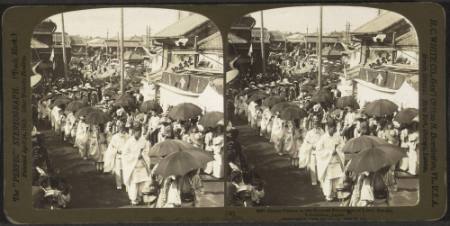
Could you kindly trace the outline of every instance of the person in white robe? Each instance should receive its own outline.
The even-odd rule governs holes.
[[[261,121],[260,132],[260,136],[266,136],[268,132],[268,127],[270,120],[272,116],[272,114],[270,110],[271,109],[267,107],[263,107],[263,109]]]
[[[400,147],[407,153],[408,153],[409,145],[409,141],[408,136],[410,132],[409,131],[407,128],[404,128],[404,129],[400,131]],[[403,171],[407,171],[408,169],[409,161],[408,156],[406,156],[401,159],[399,163],[399,169]]]
[[[64,130],[64,141],[68,141],[71,142],[71,132],[76,120],[75,116],[74,116],[73,112],[69,112],[66,118]]]
[[[214,177],[217,178],[222,178],[224,173],[223,160],[223,153],[224,137],[223,132],[221,129],[217,129],[216,134],[213,139],[213,143],[212,147],[213,151],[213,161],[208,162],[205,168],[205,173],[210,174]]]
[[[180,177],[179,177],[172,176],[167,179],[170,181],[167,193],[167,200],[165,206],[164,204],[164,208],[168,208],[181,207],[182,202],[181,199],[181,190]]]
[[[412,175],[417,175],[418,157],[418,152],[417,154],[419,139],[419,133],[416,128],[413,128],[411,133],[408,136],[408,150],[407,154],[408,160],[408,173]],[[413,126],[415,127],[418,125],[414,124]]]
[[[337,187],[342,183],[345,175],[344,171],[345,157],[342,149],[345,143],[343,139],[337,131],[336,133],[336,123],[333,121],[329,121],[327,124],[328,131],[321,136],[316,145],[317,169],[318,179],[321,184],[322,191],[327,201],[332,201],[336,196]]]
[[[128,196],[130,200],[132,205],[136,205],[140,203],[142,199],[143,192],[146,188],[150,186],[151,181],[150,172],[150,159],[148,153],[145,140],[141,134],[141,127],[133,128],[133,134],[127,141],[124,146],[124,149],[122,155],[122,161],[123,177],[124,183],[127,189]]]
[[[270,141],[273,142],[276,151],[278,155],[282,155],[283,140],[284,132],[284,122],[279,116],[279,112],[277,112],[273,120],[272,128],[271,132],[271,136]]]
[[[121,162],[122,157],[121,156],[124,149],[126,143],[129,138],[129,136],[123,124],[120,124],[118,130],[119,132],[113,135],[106,151],[104,155],[104,172],[111,172],[115,177],[116,187],[118,190],[122,189],[123,181],[122,160]]]
[[[309,172],[312,185],[317,185],[317,181],[316,158],[316,145],[318,141],[324,133],[324,131],[321,127],[321,123],[317,118],[314,122],[314,126],[310,131],[306,132],[304,140],[298,151],[299,158],[299,162],[298,164],[299,168],[306,168]]]
[[[58,106],[54,106],[52,109],[51,113],[52,117],[52,127],[56,133],[60,131],[61,120],[61,108]]]
[[[256,124],[257,104],[255,101],[251,101],[248,105],[248,111],[247,118],[248,122],[252,128],[256,128]]]
[[[207,129],[207,131],[204,136],[205,150],[205,151],[212,152],[213,152],[213,142],[214,134],[212,130],[213,129]]]
[[[84,122],[84,117],[80,117],[77,127],[76,135],[75,140],[75,146],[77,147],[82,158],[86,160],[87,158],[88,153],[89,129],[89,125]]]

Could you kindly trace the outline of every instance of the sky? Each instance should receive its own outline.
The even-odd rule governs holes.
[[[65,12],[64,15],[65,30],[69,35],[94,36],[106,37],[107,30],[109,33],[109,37],[116,36],[120,30],[120,8],[103,8],[99,9],[93,9]],[[135,35],[146,35],[146,25],[151,26],[151,33],[154,34],[171,24],[177,21],[178,17],[178,10],[147,8],[124,8],[124,36],[129,37]],[[57,24],[57,31],[61,31],[61,14],[57,14],[48,18]]]
[[[301,6],[299,7],[288,7],[276,9],[266,10],[263,11],[264,27],[270,30],[277,30],[285,32],[297,32],[306,33],[307,28],[309,33],[318,31],[319,23],[319,6]],[[376,17],[378,13],[378,9],[374,8],[345,6],[323,6],[323,17],[322,28],[324,33],[328,33],[334,31],[345,31],[345,26],[348,21],[350,24],[350,30],[353,30]],[[260,27],[260,11],[250,14],[256,21],[256,27]]]

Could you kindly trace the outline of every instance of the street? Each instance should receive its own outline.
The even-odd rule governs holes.
[[[319,185],[315,186],[311,185],[309,176],[305,170],[292,167],[287,156],[280,156],[276,154],[273,145],[264,138],[259,136],[257,132],[245,123],[241,121],[236,121],[232,124],[239,130],[239,141],[242,145],[242,149],[250,164],[254,165],[256,171],[265,182],[265,196],[263,200],[263,205],[270,206],[309,206],[313,207],[326,206],[338,206],[340,202],[326,202]],[[416,204],[418,200],[418,180],[416,176],[414,178],[403,173],[399,173],[398,186],[398,191],[391,194],[390,206],[411,206]]]
[[[63,142],[55,133],[48,128],[40,128],[40,132],[44,135],[46,146],[51,164],[54,169],[59,171],[60,175],[67,180],[72,187],[71,193],[72,199],[69,208],[109,208],[120,207],[124,208],[129,207],[129,201],[125,190],[116,190],[114,179],[113,175],[104,173],[97,173],[95,167],[94,162],[90,160],[83,160],[77,150],[67,142]],[[205,175],[201,175],[204,180],[204,188],[202,193],[199,198],[199,207],[222,207],[224,203],[223,197],[224,191],[223,182],[212,179]]]

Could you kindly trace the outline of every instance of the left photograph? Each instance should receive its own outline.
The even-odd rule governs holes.
[[[50,16],[35,26],[30,43],[31,48],[33,128],[32,132],[33,164],[32,196],[34,209],[115,208],[165,208],[224,207],[223,154],[224,131],[223,66],[223,47],[221,33],[213,22],[201,15],[185,11],[150,8],[97,8],[65,12]]]

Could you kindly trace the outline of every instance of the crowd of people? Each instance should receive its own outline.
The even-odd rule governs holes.
[[[214,178],[223,178],[222,160],[224,135],[223,118],[214,124],[204,124],[200,121],[209,114],[200,109],[186,118],[170,112],[178,106],[172,106],[163,110],[156,100],[143,101],[143,97],[135,87],[127,86],[126,94],[118,95],[118,87],[107,78],[99,85],[92,85],[88,81],[96,82],[92,79],[87,81],[80,80],[78,84],[63,82],[40,84],[33,91],[34,136],[39,137],[33,145],[37,153],[33,163],[36,177],[33,184],[48,193],[50,187],[58,193],[43,195],[55,197],[51,203],[52,208],[66,208],[70,202],[70,184],[52,172],[58,169],[50,170],[51,160],[48,156],[45,142],[40,131],[51,127],[53,133],[68,145],[74,146],[83,160],[91,162],[99,174],[114,174],[116,190],[126,190],[132,205],[147,205],[153,207],[178,207],[198,204],[198,196],[203,190],[201,175],[208,174]],[[176,151],[177,144],[182,149],[197,150],[209,156],[208,161],[188,172],[169,175],[158,169],[158,165]],[[53,178],[53,174],[60,179],[48,184],[48,178]],[[49,85],[51,89],[39,89]]]
[[[245,121],[263,137],[273,144],[275,152],[279,155],[289,157],[292,167],[304,169],[309,172],[311,186],[320,186],[326,201],[339,201],[344,206],[371,206],[378,205],[380,200],[389,202],[389,195],[397,190],[398,172],[402,171],[413,176],[417,175],[419,142],[417,109],[399,109],[396,104],[386,99],[370,102],[361,107],[354,96],[342,96],[337,87],[340,77],[328,71],[322,81],[322,87],[317,91],[317,73],[310,71],[300,75],[270,75],[248,76],[244,78],[246,85],[230,89],[228,109],[233,121]],[[360,166],[368,159],[358,159],[359,164],[351,159],[361,157],[363,152],[374,151],[386,151],[388,145],[396,155],[375,169],[368,169]],[[228,159],[232,167],[239,168],[242,162],[241,154],[236,154]],[[246,152],[235,146],[228,148],[230,153]],[[241,180],[235,177],[228,179],[236,184]],[[379,112],[381,104],[386,112]]]

